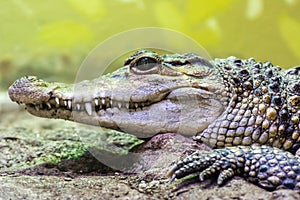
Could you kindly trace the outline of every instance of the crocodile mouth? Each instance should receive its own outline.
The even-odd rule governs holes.
[[[185,82],[180,84],[170,84],[168,88],[165,85],[149,86],[151,84],[145,84],[149,87],[139,85],[134,87],[122,87],[107,85],[102,84],[102,87],[107,89],[97,91],[88,89],[94,89],[97,82],[83,82],[77,85],[71,85],[59,83],[49,83],[32,76],[30,77],[24,77],[16,81],[9,89],[9,94],[12,100],[20,104],[25,104],[27,110],[32,114],[42,117],[56,118],[55,115],[59,118],[69,119],[72,112],[84,114],[88,116],[101,116],[106,113],[111,114],[117,110],[121,111],[136,112],[147,109],[153,105],[161,102],[162,101],[181,101],[198,100],[212,96],[215,88],[208,84],[198,83],[195,85]],[[65,113],[68,115],[64,117]]]
[[[157,94],[149,100],[144,96],[144,101],[138,101],[139,99],[135,99],[135,101],[120,101],[107,96],[94,98],[88,101],[82,101],[82,98],[76,96],[68,99],[56,97],[59,94],[50,94],[49,100],[35,103],[25,103],[27,111],[34,115],[47,118],[56,118],[65,119],[81,123],[119,130],[137,135],[141,132],[140,138],[144,137],[145,133],[148,137],[153,131],[154,127],[158,126],[155,133],[164,132],[177,132],[182,117],[192,121],[195,116],[200,119],[206,119],[202,115],[214,116],[214,113],[206,110],[202,111],[200,107],[213,108],[212,104],[219,104],[213,101],[213,93],[206,88],[178,87],[171,90],[168,89]],[[199,122],[202,126],[206,126],[206,121]],[[191,117],[185,117],[189,115]],[[164,124],[168,124],[166,127]],[[191,132],[190,130],[185,132]]]
[[[28,111],[34,114],[38,112],[40,116],[41,112],[57,111],[83,112],[90,116],[95,115],[100,115],[105,112],[112,113],[113,110],[125,110],[129,112],[136,112],[144,110],[148,108],[154,104],[156,104],[162,101],[179,101],[200,100],[209,96],[213,94],[205,87],[200,88],[182,87],[178,87],[180,88],[169,89],[166,91],[159,93],[153,100],[137,101],[124,101],[116,100],[108,96],[104,97],[96,97],[89,101],[82,101],[76,98],[60,98],[51,92],[50,92],[48,101],[35,102],[33,103],[24,103]],[[22,102],[17,102],[21,104]]]
[[[38,103],[24,103],[28,110],[29,109],[33,109],[37,111],[38,112],[43,111],[58,110],[60,109],[70,111],[78,111],[87,112],[85,113],[92,116],[92,112],[106,111],[110,109],[116,108],[121,109],[126,109],[130,111],[136,111],[140,109],[142,110],[144,108],[149,106],[154,103],[149,101],[141,102],[128,102],[116,101],[114,100],[110,97],[99,97],[95,98],[91,101],[85,102],[74,102],[74,99],[64,99],[57,97],[51,96],[49,100],[44,102]]]
[[[16,81],[9,89],[9,95],[12,100],[20,104],[24,104],[28,112],[38,117],[63,119],[78,122],[84,124],[93,125],[118,130],[136,135],[141,138],[159,133],[174,132],[188,134],[195,134],[201,131],[223,111],[224,105],[220,97],[219,93],[215,91],[216,87],[212,84],[198,82],[192,85],[190,81],[181,81],[170,79],[168,83],[163,84],[155,82],[138,82],[122,83],[116,82],[110,85],[105,80],[96,82],[85,82],[78,84],[72,85],[56,83],[49,83],[35,77],[25,77]],[[103,88],[99,90],[95,90],[95,88]]]

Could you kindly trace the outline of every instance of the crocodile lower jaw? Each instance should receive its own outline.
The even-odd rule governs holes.
[[[219,99],[215,99],[214,95],[206,90],[186,88],[180,88],[167,94],[160,101],[151,103],[147,102],[139,103],[115,101],[109,98],[96,98],[87,102],[79,102],[73,99],[66,100],[56,97],[52,97],[47,101],[40,103],[25,103],[26,109],[32,114],[40,117],[51,118],[57,118],[75,121],[80,123],[94,125],[114,129],[133,134],[139,137],[150,137],[157,133],[174,132],[192,135],[202,130],[223,111],[223,106]]]

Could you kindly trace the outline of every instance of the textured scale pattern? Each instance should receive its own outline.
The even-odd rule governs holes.
[[[225,112],[201,134],[195,137],[195,140],[206,143],[213,147],[219,148],[227,146],[247,145],[256,144],[264,144],[293,152],[299,149],[300,141],[299,133],[300,95],[300,81],[297,79],[300,68],[294,68],[286,72],[268,62],[263,64],[257,63],[252,59],[244,60],[238,60],[231,56],[230,58],[222,60],[216,60],[215,64],[217,65],[224,80],[227,89],[226,94],[232,98]]]
[[[216,149],[211,152],[206,153],[200,152],[196,152],[176,164],[171,170],[170,175],[172,179],[179,178],[191,173],[199,172],[199,179],[202,181],[214,175],[218,175],[218,179],[217,181],[218,185],[222,185],[227,180],[235,175],[243,176],[249,181],[269,190],[278,189],[291,189],[300,190],[300,158],[288,152],[267,146],[239,146],[237,147],[228,147],[221,149]]]
[[[215,150],[209,153],[196,153],[177,163],[168,174],[173,175],[172,179],[183,177],[191,173],[200,172],[199,177],[201,181],[208,177],[212,174],[219,173],[218,184],[222,184],[226,180],[235,175],[243,176],[250,181],[257,184],[262,187],[270,190],[279,188],[300,189],[300,159],[292,154],[300,155],[300,125],[299,121],[300,109],[300,67],[296,67],[286,71],[277,66],[273,66],[270,62],[263,63],[257,62],[251,58],[247,60],[240,60],[234,57],[230,57],[226,59],[216,59],[213,62],[219,71],[220,75],[224,82],[226,90],[221,95],[228,96],[230,100],[224,113],[220,116],[201,133],[195,136],[194,140],[205,143],[214,148],[219,148],[230,147],[225,149]],[[268,145],[263,147],[248,147],[255,144],[258,145]]]

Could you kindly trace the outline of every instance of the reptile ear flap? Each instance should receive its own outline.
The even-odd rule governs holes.
[[[208,67],[209,68],[214,68],[215,66],[210,62],[206,59],[198,56],[194,56],[196,57],[193,57],[193,59],[189,60],[189,63],[193,65],[204,66]]]

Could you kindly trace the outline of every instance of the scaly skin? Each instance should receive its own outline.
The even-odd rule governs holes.
[[[137,52],[126,60],[124,67],[112,73],[91,81],[86,81],[73,85],[69,85],[58,83],[48,83],[33,77],[25,77],[18,80],[8,89],[11,100],[24,104],[29,112],[37,116],[49,118],[60,118],[119,130],[142,137],[150,137],[158,133],[173,132],[184,134],[195,134],[194,139],[199,142],[203,142],[214,148],[220,148],[208,153],[196,152],[173,166],[168,175],[173,179],[180,178],[192,173],[198,173],[201,181],[212,175],[218,175],[218,184],[222,184],[232,176],[239,175],[264,188],[271,190],[282,188],[300,190],[300,167],[299,151],[300,139],[299,135],[300,93],[300,80],[298,76],[300,69],[296,68],[284,71],[268,62],[264,63],[257,62],[253,59],[242,60],[232,57],[225,59],[216,59],[210,62],[193,54],[178,54],[159,56],[154,52],[143,50]]]

